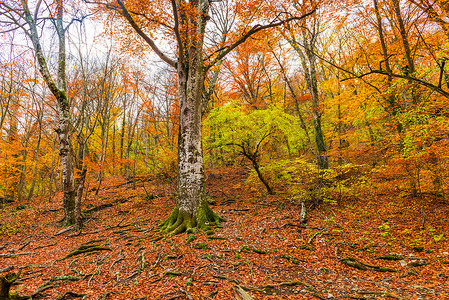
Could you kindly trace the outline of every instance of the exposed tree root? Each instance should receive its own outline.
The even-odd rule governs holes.
[[[170,215],[158,228],[162,231],[166,233],[178,234],[184,232],[191,233],[195,233],[199,230],[210,231],[212,226],[219,226],[221,222],[226,221],[220,217],[211,210],[208,205],[206,200],[202,204],[194,217],[189,214],[181,211],[177,208],[174,209]]]
[[[8,274],[1,276],[0,277],[0,299],[10,299],[9,291],[12,284],[18,279],[19,275],[20,274],[12,273],[8,273]]]
[[[70,291],[68,291],[66,292],[60,296],[57,297],[56,300],[63,300],[70,297],[75,298],[81,298],[85,296],[85,294],[81,294]]]
[[[86,245],[84,244],[79,247],[71,252],[66,256],[58,260],[59,261],[61,261],[71,257],[77,255],[84,253],[98,251],[112,251],[112,249],[103,245]]]
[[[348,258],[344,258],[340,259],[340,262],[347,265],[357,269],[364,270],[368,270],[380,272],[397,272],[395,269],[383,267],[375,266],[368,265],[359,261],[356,259],[349,257]]]
[[[26,300],[31,299],[30,296],[21,296],[15,293],[10,294],[10,288],[17,280],[20,276],[20,272],[18,273],[14,273],[12,272],[5,275],[0,276],[0,300]]]

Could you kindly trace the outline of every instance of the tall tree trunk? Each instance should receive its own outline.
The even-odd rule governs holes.
[[[73,169],[72,157],[70,149],[70,119],[69,102],[66,94],[65,71],[65,30],[63,27],[63,1],[57,1],[56,30],[59,42],[57,77],[57,83],[54,82],[48,68],[47,64],[39,38],[39,34],[36,25],[36,21],[33,17],[30,11],[26,0],[22,0],[22,4],[24,8],[25,20],[30,28],[29,35],[31,39],[39,66],[39,70],[51,92],[55,97],[58,104],[59,126],[56,130],[59,136],[59,154],[62,167],[62,172],[63,200],[64,216],[63,223],[66,225],[73,224],[75,220],[74,211],[74,201],[75,191]]]
[[[322,112],[319,103],[318,80],[318,76],[316,68],[316,58],[314,54],[316,46],[315,44],[317,37],[316,35],[309,37],[307,33],[304,32],[303,42],[305,46],[305,55],[301,56],[305,73],[306,82],[312,97],[312,106],[313,125],[316,145],[318,152],[318,164],[321,169],[327,169],[329,165],[327,153],[327,148],[325,144],[324,135],[322,131],[321,120]],[[318,30],[318,25],[314,25],[313,33],[317,34]]]
[[[329,167],[329,163],[327,153],[327,149],[321,124],[321,116],[322,114],[319,102],[318,77],[316,66],[316,58],[315,53],[317,40],[319,32],[319,27],[318,20],[314,20],[310,29],[304,27],[302,30],[302,49],[295,37],[293,32],[290,33],[290,37],[286,39],[298,54],[301,60],[301,62],[307,87],[311,96],[311,106],[312,110],[311,112],[313,120],[312,123],[314,131],[316,148],[317,150],[317,164],[320,169],[326,169]]]
[[[401,11],[400,4],[400,0],[393,0],[394,12],[396,19],[398,23],[399,31],[401,36],[401,40],[403,45],[405,57],[407,61],[407,65],[404,68],[404,72],[407,76],[410,75],[413,77],[415,76],[415,72],[416,70],[410,45],[407,33],[407,29],[405,28],[404,19]],[[419,96],[417,93],[417,89],[415,84],[410,80],[407,81],[412,85],[411,91],[412,95],[411,96],[413,104],[417,104],[419,101]]]
[[[286,84],[290,92],[290,93],[294,100],[296,112],[298,115],[299,119],[299,123],[304,132],[309,145],[310,150],[314,156],[317,164],[319,164],[319,157],[314,148],[306,125],[299,106],[298,99],[298,98],[289,78],[288,78],[284,67],[281,62],[279,58],[273,50],[272,53],[274,56],[279,65]]]
[[[33,195],[38,173],[39,159],[39,153],[40,145],[42,134],[42,129],[43,109],[41,108],[40,107],[38,119],[39,128],[37,140],[36,145],[34,152],[34,167],[32,180],[30,188],[28,193],[27,200],[28,201],[30,201]]]
[[[126,94],[125,97],[123,105],[123,115],[121,128],[120,139],[120,164],[121,166],[120,171],[122,176],[124,176],[124,164],[123,160],[124,154],[124,146],[125,140],[124,142],[125,136],[126,116],[127,103]]]
[[[201,120],[202,104],[204,93],[205,73],[239,45],[243,43],[252,35],[262,30],[282,25],[290,21],[299,20],[313,13],[314,10],[299,17],[293,17],[277,22],[275,20],[266,25],[255,25],[245,33],[236,41],[210,61],[208,65],[204,65],[203,54],[203,48],[206,23],[209,18],[209,4],[217,1],[203,0],[171,0],[174,20],[173,29],[177,44],[177,60],[172,59],[161,51],[151,37],[142,30],[127,10],[122,0],[116,0],[122,14],[138,35],[142,37],[145,41],[163,61],[176,69],[178,77],[178,94],[180,105],[178,151],[178,194],[175,208],[167,220],[161,224],[160,228],[166,231],[172,231],[176,233],[193,230],[195,228],[206,228],[212,223],[218,223],[222,220],[210,209],[205,198],[204,166],[202,146]]]
[[[205,195],[205,183],[201,123],[205,73],[203,67],[202,38],[204,34],[209,5],[208,0],[198,0],[197,9],[202,15],[195,19],[196,35],[190,43],[178,40],[178,47],[179,53],[177,65],[178,85],[177,89],[180,103],[180,111],[178,149],[178,178],[176,208],[162,226],[167,232],[172,231],[176,234],[185,231],[190,231],[194,228],[208,229],[209,224],[218,224],[222,219],[215,214],[209,207]],[[175,7],[175,19],[178,15]],[[183,14],[180,18],[186,18]]]

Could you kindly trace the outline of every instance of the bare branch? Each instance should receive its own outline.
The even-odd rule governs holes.
[[[128,22],[133,28],[137,33],[139,35],[147,42],[152,49],[160,58],[171,66],[176,68],[176,62],[172,59],[168,57],[161,51],[150,37],[142,31],[142,30],[136,23],[132,17],[129,13],[121,0],[116,0],[120,7],[120,13],[125,17]]]
[[[250,37],[256,33],[263,30],[276,27],[281,26],[290,22],[295,21],[301,20],[313,14],[316,10],[316,8],[309,12],[299,17],[291,17],[281,21],[275,22],[275,20],[271,21],[269,24],[263,25],[258,24],[253,26],[252,28],[239,39],[231,45],[229,46],[216,56],[208,65],[204,67],[206,71],[216,64],[217,62],[221,60],[229,53],[238,46],[244,42]]]
[[[390,76],[397,78],[400,78],[409,80],[418,84],[426,87],[446,97],[447,98],[449,98],[449,92],[448,92],[444,90],[440,87],[420,79],[406,75],[390,73],[380,70],[370,70],[372,71],[359,75],[357,75],[351,78],[347,78],[342,80],[343,81],[356,78],[361,78],[367,76],[371,74],[378,74]]]
[[[85,15],[80,18],[73,18],[70,22],[64,29],[65,33],[67,31],[72,24],[76,21],[80,23],[82,23],[84,20],[85,19],[94,14],[88,14],[86,15]]]
[[[179,30],[179,22],[178,11],[177,9],[175,0],[172,0],[171,3],[172,3],[174,19],[175,23],[174,24],[174,30],[177,42],[178,43],[179,55],[178,61],[183,61],[184,54],[184,50],[182,41]]]

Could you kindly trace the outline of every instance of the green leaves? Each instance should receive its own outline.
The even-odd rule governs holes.
[[[205,144],[207,149],[220,149],[223,151],[235,151],[230,146],[243,146],[249,149],[256,149],[267,148],[269,144],[270,149],[280,153],[286,153],[288,150],[286,144],[296,149],[300,140],[301,131],[294,117],[286,113],[280,108],[273,106],[263,110],[256,110],[248,112],[234,104],[231,104],[213,109],[208,116],[204,123],[205,138]]]

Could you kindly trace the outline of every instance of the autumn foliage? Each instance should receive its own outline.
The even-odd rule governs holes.
[[[80,199],[85,230],[52,235],[60,230],[61,208],[62,175],[58,139],[58,104],[42,77],[35,56],[26,43],[27,35],[15,34],[22,26],[6,19],[7,14],[20,13],[25,1],[0,1],[0,273],[8,266],[30,266],[32,258],[17,253],[48,248],[56,266],[46,264],[43,252],[36,254],[37,262],[51,269],[22,280],[16,290],[25,296],[39,290],[38,278],[73,275],[86,299],[144,299],[207,298],[230,299],[250,294],[256,299],[305,299],[341,297],[363,299],[367,295],[413,299],[418,294],[435,299],[447,298],[447,216],[449,199],[449,73],[448,69],[449,7],[446,1],[405,0],[339,1],[211,1],[208,15],[202,16],[191,1],[103,1],[80,2],[80,10],[65,5],[65,23],[70,40],[67,44],[66,91],[70,113],[70,148],[77,185],[85,169],[86,182]],[[179,63],[190,63],[175,59],[195,52],[200,40],[205,42],[201,51],[201,125],[207,203],[229,222],[206,225],[208,230],[172,237],[155,230],[169,214],[176,195],[179,153],[180,121],[187,110],[180,97]],[[50,1],[39,25],[46,42],[44,52],[52,53],[56,46],[49,31],[54,22],[56,2]],[[366,291],[383,286],[380,294],[362,294],[354,282],[349,290],[341,286],[325,287],[340,272],[347,278],[357,277]],[[58,260],[71,250],[97,240],[94,244],[109,249],[79,259]],[[137,26],[161,46],[161,55],[124,19],[124,5]],[[313,260],[316,265],[309,274],[319,282],[297,276],[299,265]],[[386,262],[384,272],[378,272],[379,257],[391,254],[413,257]],[[49,71],[57,73],[57,56],[48,54]],[[277,22],[283,23],[251,34],[241,44],[237,43],[254,29]],[[82,26],[98,25],[103,31],[94,37]],[[208,20],[203,35],[198,35],[197,19]],[[55,281],[45,284],[75,292],[76,285],[58,286]],[[260,255],[268,255],[273,264],[259,263]],[[380,278],[365,280],[366,272],[376,272]],[[125,285],[123,294],[108,282]],[[416,277],[422,288],[407,286]],[[389,280],[395,283],[391,288],[381,284]],[[222,275],[214,271],[216,266],[225,270]],[[163,284],[165,280],[177,288],[171,289]],[[91,284],[100,288],[95,296]],[[387,277],[392,268],[397,277]],[[299,222],[302,212],[308,216]]]

